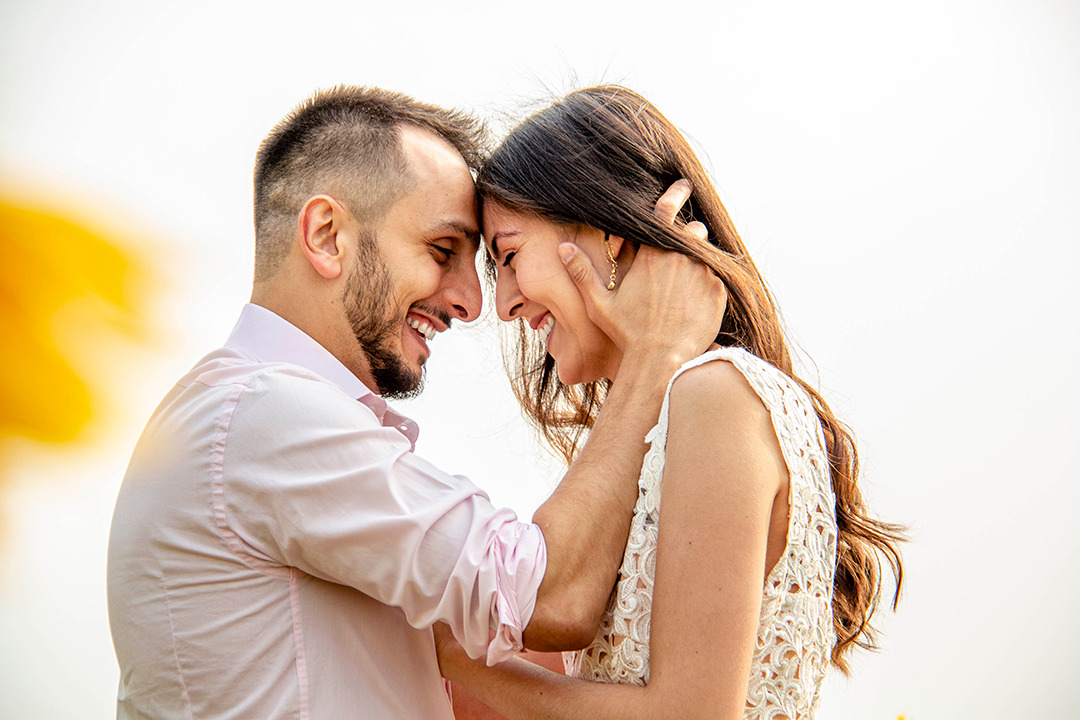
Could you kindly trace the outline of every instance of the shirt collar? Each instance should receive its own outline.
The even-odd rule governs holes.
[[[386,402],[363,383],[323,346],[301,330],[268,309],[250,303],[245,305],[236,324],[225,345],[261,363],[279,362],[300,366],[317,374],[336,385],[370,409],[384,426],[397,428],[414,446],[418,435],[418,426],[414,421],[392,409]]]

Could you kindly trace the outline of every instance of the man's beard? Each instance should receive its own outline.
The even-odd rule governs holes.
[[[395,353],[393,341],[401,335],[404,319],[395,317],[393,285],[389,272],[379,254],[374,237],[362,239],[357,257],[346,283],[343,302],[348,322],[368,361],[377,392],[386,398],[403,399],[419,396],[423,388],[424,371],[415,372],[401,356]]]

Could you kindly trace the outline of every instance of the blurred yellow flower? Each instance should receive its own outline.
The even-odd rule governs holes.
[[[143,273],[137,264],[104,238],[67,219],[0,201],[0,246],[4,255],[0,264],[0,374],[0,439],[14,435],[55,443],[74,439],[93,414],[95,393],[71,362],[90,350],[101,331],[111,326],[131,331],[137,328],[140,309],[130,294],[132,283]],[[75,309],[79,333],[65,330],[63,319]]]

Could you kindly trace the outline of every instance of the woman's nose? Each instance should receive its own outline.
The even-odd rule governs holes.
[[[496,280],[496,306],[498,317],[504,321],[510,321],[519,317],[524,305],[524,299],[511,273],[500,272]]]

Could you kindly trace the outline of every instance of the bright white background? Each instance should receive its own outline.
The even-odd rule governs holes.
[[[811,375],[858,434],[870,502],[887,519],[911,524],[913,541],[905,550],[908,583],[899,614],[882,614],[885,651],[856,658],[853,679],[829,679],[821,718],[1028,718],[1066,715],[1074,706],[1078,532],[1080,305],[1076,298],[1080,184],[1080,3],[1027,0],[785,3],[716,0],[698,3],[476,2],[286,3],[0,0],[0,173],[5,191],[110,229],[151,259],[159,278],[146,306],[155,332],[149,344],[104,337],[97,353],[82,359],[86,374],[111,388],[110,403],[81,445],[63,449],[21,443],[8,453],[0,509],[0,714],[15,718],[111,718],[117,672],[105,619],[104,558],[111,508],[130,449],[147,415],[175,378],[226,337],[251,283],[250,169],[257,144],[277,120],[310,91],[338,83],[377,84],[498,119],[530,99],[595,81],[620,81],[648,95],[706,154],[721,194],[781,304],[793,336],[814,362]],[[491,320],[435,340],[426,396],[405,408],[423,424],[420,451],[450,471],[465,473],[527,517],[557,473],[522,425],[502,372]]]

